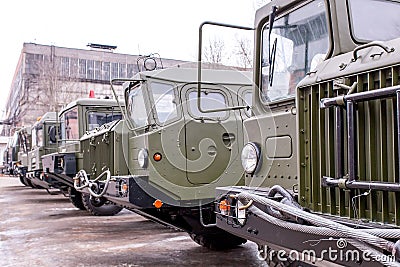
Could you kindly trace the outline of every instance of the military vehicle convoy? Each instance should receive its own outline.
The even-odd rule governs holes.
[[[59,123],[60,131],[53,130],[49,132],[48,139],[59,140],[57,148],[53,153],[48,153],[42,156],[43,174],[35,179],[44,183],[46,188],[57,188],[67,193],[73,205],[80,209],[87,210],[94,215],[113,215],[118,213],[122,208],[109,203],[103,199],[92,197],[88,194],[82,194],[74,189],[74,177],[77,171],[81,169],[86,159],[79,140],[84,134],[105,124],[122,118],[120,108],[115,100],[87,98],[88,99],[79,99],[68,104],[59,114]],[[57,137],[60,132],[60,138]]]
[[[125,120],[92,123],[88,116],[90,109],[82,103],[70,105],[60,114],[62,145],[57,152],[43,157],[43,178],[53,181],[50,185],[69,188],[72,202],[79,207],[90,205],[89,212],[100,214],[98,208],[110,202],[120,205],[110,213],[125,207],[153,220],[187,231],[195,242],[210,248],[225,248],[242,244],[246,239],[259,244],[260,255],[272,266],[361,266],[398,266],[400,262],[400,19],[400,2],[385,0],[274,0],[257,11],[255,21],[255,42],[253,84],[247,74],[229,71],[173,69],[140,72],[132,79],[117,79],[112,82],[124,82],[126,108],[121,108]],[[115,102],[108,110],[114,116]],[[57,136],[57,129],[51,136]]]
[[[225,248],[242,244],[246,240],[231,235],[211,225],[215,222],[214,208],[213,204],[216,186],[244,184],[240,161],[240,151],[243,145],[242,121],[251,114],[246,110],[236,110],[207,113],[208,109],[218,107],[223,108],[234,105],[247,106],[245,99],[251,102],[251,73],[228,70],[204,70],[200,91],[198,92],[197,69],[173,68],[170,69],[139,72],[133,79],[117,79],[112,82],[124,81],[125,99],[124,120],[106,125],[88,134],[81,139],[81,145],[85,161],[75,180],[75,189],[88,193],[95,197],[101,197],[160,223],[184,230],[189,233],[193,240],[204,246],[212,248]],[[201,109],[197,108],[197,97],[198,93],[202,96]]]
[[[217,226],[226,231],[259,244],[260,254],[272,266],[342,265],[349,266],[398,266],[400,257],[400,161],[400,26],[400,1],[357,0],[339,1],[297,1],[275,0],[256,12],[255,27],[254,80],[252,112],[256,115],[244,121],[246,143],[241,153],[246,186],[218,187],[216,193]]]

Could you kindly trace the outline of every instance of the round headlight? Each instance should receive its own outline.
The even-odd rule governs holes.
[[[250,174],[254,173],[257,167],[259,159],[260,153],[259,149],[257,145],[253,143],[247,143],[244,147],[241,154],[241,159],[242,165],[246,173]]]
[[[142,149],[138,152],[138,162],[140,167],[144,169],[147,168],[148,164],[148,153],[147,149],[144,148]]]

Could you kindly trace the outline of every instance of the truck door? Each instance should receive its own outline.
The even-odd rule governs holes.
[[[206,184],[215,182],[222,177],[220,176],[226,173],[233,162],[239,158],[238,136],[242,130],[242,126],[238,111],[224,111],[208,113],[201,112],[197,107],[197,84],[188,84],[183,87],[181,94],[184,109],[186,109],[185,116],[185,141],[186,163],[186,170],[187,180],[193,184]],[[202,85],[201,98],[201,108],[204,110],[216,109],[236,105],[237,96],[232,96],[230,92],[220,86],[212,85]]]

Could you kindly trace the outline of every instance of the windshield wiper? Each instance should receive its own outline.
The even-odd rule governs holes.
[[[275,59],[277,48],[276,50],[277,44],[277,38],[275,38],[272,48],[271,52],[270,53],[269,64],[270,68],[269,69],[269,86],[272,86],[273,81],[274,69],[275,63]]]
[[[269,34],[268,41],[269,57],[268,62],[270,67],[269,70],[269,86],[272,86],[273,80],[274,67],[275,63],[276,50],[277,38],[275,38],[272,48],[271,50],[271,37],[273,26],[275,20],[276,14],[278,7],[274,5],[272,8],[271,13],[269,19]]]

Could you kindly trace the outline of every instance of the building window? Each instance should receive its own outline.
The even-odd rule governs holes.
[[[26,71],[28,73],[35,74],[39,74],[40,68],[40,67],[43,63],[43,55],[39,54],[31,54],[27,53],[25,57]]]
[[[94,79],[94,61],[92,60],[87,60],[87,79]]]
[[[94,64],[94,78],[97,80],[101,80],[101,61],[95,61]]]
[[[79,77],[82,78],[86,78],[86,60],[84,59],[79,59]]]
[[[104,62],[103,65],[103,80],[109,81],[110,79],[110,62]]]
[[[112,79],[117,78],[118,78],[118,63],[111,63],[111,77]]]
[[[135,73],[134,69],[135,71],[135,65],[133,64],[128,64],[127,67],[127,78],[132,78],[134,75]]]
[[[70,58],[70,77],[76,78],[77,76],[78,78],[78,59],[74,58]]]
[[[119,66],[119,77],[122,78],[126,78],[126,64],[120,63]]]
[[[69,75],[70,66],[69,63],[70,65],[70,59],[67,57],[61,57],[61,76],[64,77],[69,77],[70,73]]]

